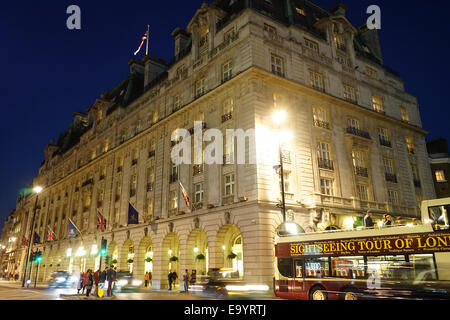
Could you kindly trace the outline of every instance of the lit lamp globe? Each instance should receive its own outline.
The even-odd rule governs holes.
[[[33,188],[33,192],[37,194],[38,194],[44,189],[42,187],[38,186],[37,186]]]
[[[276,230],[278,236],[293,236],[305,233],[304,229],[299,225],[292,221],[288,221],[290,222],[285,222],[279,225]]]
[[[286,118],[287,120],[287,115],[286,111],[282,110],[277,110],[273,112],[272,118],[275,124],[280,125],[285,122]]]

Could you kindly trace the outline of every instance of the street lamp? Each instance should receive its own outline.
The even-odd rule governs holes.
[[[285,195],[284,174],[283,162],[281,146],[281,141],[279,141],[279,152],[280,170],[281,182],[282,202],[281,206],[283,218],[283,225],[286,221],[286,214]],[[272,117],[274,122],[278,127],[280,130],[280,126],[284,123],[287,118],[287,114],[286,111],[282,110],[275,110]]]
[[[37,208],[39,194],[42,192],[43,188],[39,186],[37,186],[33,188],[33,192],[36,194],[36,198],[34,207],[32,220],[30,228],[30,233],[28,246],[25,264],[25,267],[23,276],[22,287],[26,286],[25,285],[25,282],[28,264],[31,249],[33,242],[33,238],[34,226]],[[31,276],[31,270],[30,272],[30,278]]]

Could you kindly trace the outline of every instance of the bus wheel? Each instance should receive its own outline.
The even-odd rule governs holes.
[[[342,299],[345,300],[358,300],[358,299],[357,295],[353,292],[352,292],[348,289],[342,293]]]
[[[315,286],[317,287],[312,288],[310,292],[310,300],[326,300],[328,299],[326,291],[323,287],[319,286]]]

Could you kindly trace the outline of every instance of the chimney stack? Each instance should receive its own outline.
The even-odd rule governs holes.
[[[181,50],[185,47],[189,40],[190,35],[187,31],[178,27],[172,32],[171,36],[175,38],[175,51],[174,53],[176,58],[179,54],[180,54]]]
[[[144,88],[152,81],[156,78],[162,73],[166,71],[167,63],[163,60],[159,58],[150,55],[146,55],[142,61],[145,65],[145,75]]]
[[[333,15],[340,16],[346,16],[346,13],[348,9],[348,7],[344,4],[340,2],[339,3],[334,6],[334,7],[330,9],[330,11]]]

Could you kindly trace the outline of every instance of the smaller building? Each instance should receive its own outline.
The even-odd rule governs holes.
[[[449,180],[450,176],[450,156],[449,154],[447,140],[443,138],[439,138],[439,139],[431,141],[427,143],[427,147],[431,169],[432,171],[436,194],[438,198],[443,198],[450,197],[450,184]]]

